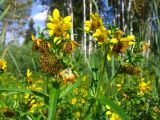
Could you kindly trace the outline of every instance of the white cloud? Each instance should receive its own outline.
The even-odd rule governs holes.
[[[48,10],[44,10],[44,11],[31,16],[32,17],[34,21],[45,21],[47,18],[47,14]]]

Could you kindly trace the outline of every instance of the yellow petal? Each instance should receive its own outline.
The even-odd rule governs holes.
[[[53,29],[54,30],[56,26],[56,25],[52,23],[48,23],[46,24],[49,29]]]
[[[65,23],[66,22],[70,22],[72,18],[70,17],[72,16],[67,16],[63,19]]]
[[[52,36],[54,32],[53,30],[49,30],[48,33],[51,37]]]
[[[89,32],[90,31],[90,27],[86,27],[83,29],[87,32]]]
[[[97,36],[101,35],[101,30],[99,29],[97,29],[95,33],[94,32],[92,36],[94,37],[98,37]]]
[[[126,38],[120,38],[120,41],[125,42],[129,40]]]
[[[55,18],[59,18],[60,16],[59,10],[57,9],[58,8],[54,9],[53,14],[54,19]]]
[[[126,38],[130,41],[131,41],[135,39],[135,36],[133,35],[131,35]]]
[[[36,39],[34,35],[32,33],[31,37],[34,42]]]
[[[52,23],[53,21],[53,19],[49,14],[48,18]]]
[[[91,26],[91,21],[85,21],[85,25],[87,26]]]
[[[101,35],[101,33],[102,33],[100,29],[98,29],[96,30],[97,36]]]
[[[116,38],[112,38],[111,41],[111,43],[116,44],[118,43],[118,40]]]
[[[107,115],[111,115],[112,114],[111,111],[107,111],[106,114]]]
[[[110,106],[106,105],[106,109],[110,109],[109,110],[111,109]]]
[[[70,21],[69,23],[63,24],[63,30],[69,30],[71,28],[72,24]]]
[[[27,69],[27,77],[30,77],[32,74],[33,73],[29,70],[31,69]]]
[[[135,45],[135,42],[129,42],[129,45]]]
[[[111,34],[111,30],[107,30],[107,34]]]
[[[69,39],[70,37],[68,33],[66,32],[62,35],[64,35],[65,39]]]
[[[54,39],[54,43],[59,44],[61,41],[62,40],[61,37],[55,37]]]

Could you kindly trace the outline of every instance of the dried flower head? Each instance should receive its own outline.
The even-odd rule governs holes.
[[[68,68],[66,69],[62,71],[61,71],[59,75],[61,76],[59,77],[63,77],[62,78],[64,82],[64,83],[69,82],[75,82],[77,77],[77,75],[76,75],[72,72],[71,68]]]
[[[59,59],[53,54],[49,53],[43,53],[45,54],[41,54],[40,59],[40,66],[42,71],[48,73],[52,75],[56,75],[57,74],[59,70],[63,69],[63,62]]]

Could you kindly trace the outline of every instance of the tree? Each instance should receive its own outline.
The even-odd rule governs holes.
[[[31,36],[34,35],[36,35],[36,32],[34,26],[34,22],[32,18],[29,23],[29,29],[27,30],[26,31],[25,39],[24,44],[28,44],[30,40],[31,41],[32,40]]]
[[[4,34],[3,41],[5,42],[3,42],[5,45],[6,41],[6,33],[9,32],[7,33],[12,33],[14,40],[18,39],[21,35],[22,37],[22,31],[24,31],[24,26],[27,22],[28,18],[30,15],[30,7],[32,4],[32,0],[22,0],[24,1],[18,0],[5,0],[1,6],[1,9],[4,9],[8,7],[9,5],[10,7],[7,13],[4,18],[0,21],[1,24],[0,28],[1,32],[5,27],[6,30]]]

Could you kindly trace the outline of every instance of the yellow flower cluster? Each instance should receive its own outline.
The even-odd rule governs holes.
[[[0,70],[5,70],[6,66],[7,68],[7,63],[4,59],[0,59]]]
[[[108,37],[107,37],[111,32],[111,31],[106,29],[103,24],[102,18],[97,14],[99,13],[94,13],[96,14],[91,14],[91,20],[89,21],[90,20],[85,21],[85,29],[84,27],[85,31],[94,33],[91,35],[97,40],[99,44],[103,44],[101,43],[106,42],[108,41]]]
[[[106,115],[107,116],[109,116],[110,120],[121,120],[121,119],[116,113],[112,112],[111,107],[107,105],[106,106],[106,110],[107,108]]]
[[[144,93],[149,93],[150,92],[152,87],[151,86],[151,82],[150,81],[144,82],[144,79],[141,79],[141,80],[138,87],[139,93],[137,94],[142,95],[146,94]]]
[[[51,22],[47,23],[47,27],[49,28],[49,32],[48,30],[50,36],[54,35],[54,43],[58,43],[57,44],[61,42],[61,38],[64,37],[65,39],[69,39],[69,35],[68,31],[71,27],[72,26],[71,21],[72,17],[71,19],[71,16],[67,16],[64,18],[63,19],[60,15],[60,13],[58,9],[54,9],[52,16],[49,16],[49,21]]]
[[[112,38],[110,40],[110,49],[108,54],[107,57],[108,60],[111,60],[112,55],[116,55],[120,53],[124,53],[126,52],[128,47],[133,45],[136,43],[134,42],[135,36],[133,35],[125,36],[124,38],[124,34],[126,34],[121,30],[116,30],[111,36]]]
[[[28,111],[32,113],[37,112],[35,111],[39,108],[37,107],[42,107],[44,104],[45,103],[41,101],[37,101],[37,99],[32,95],[26,93],[25,95],[24,93],[24,97],[25,105],[27,105]]]
[[[72,26],[71,19],[72,19],[71,16],[67,16],[63,18],[60,14],[59,10],[58,9],[54,9],[51,17],[50,14],[48,18],[49,20],[48,24],[47,22],[48,32],[51,37],[53,37],[53,42],[58,45],[58,44],[62,42],[62,40],[64,40],[63,45],[59,45],[64,47],[62,47],[62,48],[65,53],[69,53],[69,54],[73,52],[76,46],[79,45],[78,43],[73,40],[70,40],[70,36],[69,31],[70,30]]]
[[[108,60],[111,60],[112,55],[118,54],[121,53],[125,53],[128,47],[133,45],[136,43],[134,42],[135,36],[133,35],[126,36],[124,32],[123,31],[118,29],[114,30],[107,30],[104,25],[102,18],[97,14],[99,13],[94,13],[96,14],[91,14],[91,20],[89,21],[85,21],[85,26],[84,30],[93,34],[91,35],[97,40],[98,44],[106,43],[109,44],[110,49],[107,56]]]

